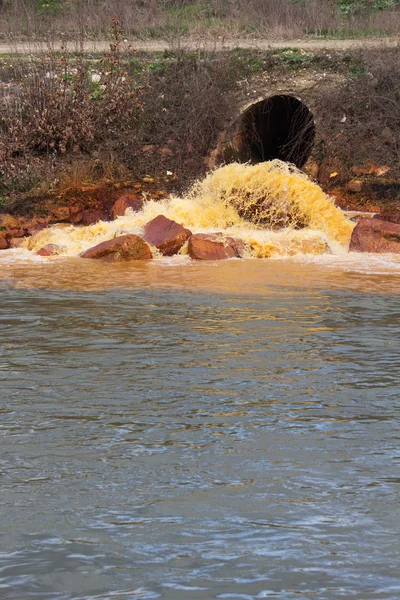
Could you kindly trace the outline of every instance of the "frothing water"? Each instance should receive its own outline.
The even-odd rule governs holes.
[[[399,418],[400,414],[400,302],[398,276],[348,272],[279,262],[229,261],[223,265],[93,267],[78,261],[2,268],[0,322],[0,477],[0,596],[2,600],[195,599],[318,599],[397,600],[400,596],[399,486],[400,482]]]

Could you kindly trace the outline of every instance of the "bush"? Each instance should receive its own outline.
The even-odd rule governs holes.
[[[142,99],[144,108],[138,133],[141,145],[152,145],[165,151],[165,161],[161,160],[162,154],[148,153],[144,156],[131,154],[134,158],[136,168],[155,171],[166,165],[186,181],[198,176],[206,170],[204,159],[210,149],[216,145],[218,135],[226,124],[228,115],[234,113],[234,103],[231,92],[237,85],[236,63],[232,55],[208,54],[200,57],[194,53],[180,54],[164,62],[164,67],[151,69],[147,85],[144,89]]]
[[[0,114],[0,176],[7,177],[13,160],[34,155],[48,155],[54,160],[72,149],[87,152],[107,138],[136,127],[141,108],[140,89],[127,74],[125,64],[121,61],[119,48],[120,38],[119,22],[115,19],[113,25],[115,41],[99,63],[89,63],[81,56],[74,59],[64,51],[60,54],[53,52],[38,57],[22,57],[14,61],[13,93],[4,99]]]
[[[353,66],[351,71],[352,77],[335,89],[330,89],[322,96],[320,110],[324,117],[320,127],[320,132],[323,139],[325,154],[340,157],[345,164],[352,165],[357,160],[361,162],[369,159],[379,163],[386,162],[391,168],[391,175],[400,176],[400,47],[397,48],[365,53],[359,56],[357,69]]]
[[[237,85],[237,62],[235,55],[219,53],[206,54],[174,52],[160,58],[144,58],[120,51],[118,41],[100,63],[83,57],[73,58],[69,55],[50,53],[37,58],[21,57],[14,61],[10,81],[13,92],[4,100],[0,116],[0,193],[15,196],[36,186],[40,179],[46,181],[65,180],[63,173],[68,172],[73,179],[75,169],[80,170],[82,164],[91,165],[91,177],[99,179],[125,173],[124,177],[171,171],[175,174],[178,186],[184,186],[206,171],[204,160],[209,150],[216,145],[218,136],[235,105],[231,92]]]

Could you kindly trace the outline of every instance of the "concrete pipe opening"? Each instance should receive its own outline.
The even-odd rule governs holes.
[[[283,95],[277,95],[256,103],[248,108],[241,117],[237,142],[240,160],[244,162],[249,161],[253,163],[277,159],[293,163],[300,168],[304,166],[311,153],[315,136],[315,127],[313,115],[306,105],[293,96]]]

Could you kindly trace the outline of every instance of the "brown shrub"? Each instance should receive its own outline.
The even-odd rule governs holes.
[[[177,187],[182,187],[206,171],[204,159],[216,139],[234,105],[230,91],[236,87],[236,63],[229,54],[172,53],[158,60],[153,57],[133,58],[131,53],[123,54],[117,45],[99,64],[79,56],[76,61],[71,55],[50,53],[36,58],[19,57],[14,63],[13,93],[3,99],[3,109],[0,115],[0,196],[16,196],[35,187],[39,193],[45,193],[45,188],[68,184],[68,180],[98,180],[121,176],[125,180],[150,173],[173,172]]]
[[[155,71],[150,77],[147,85],[144,89],[142,99],[144,108],[138,133],[140,146],[154,147],[155,151],[132,154],[137,169],[154,172],[161,169],[172,171],[185,181],[189,181],[203,173],[206,168],[204,159],[208,152],[216,143],[219,132],[223,129],[229,115],[233,113],[234,101],[231,92],[236,86],[235,62],[230,55],[216,54],[199,55],[179,54],[166,63],[162,71]]]
[[[336,156],[349,166],[369,160],[375,161],[379,164],[385,163],[391,167],[391,176],[400,176],[400,46],[390,49],[382,49],[378,51],[365,51],[358,56],[358,64],[353,67],[353,75],[337,88],[328,90],[320,98],[320,112],[323,117],[318,131],[323,141],[323,154],[330,156]]]
[[[115,19],[113,25],[115,40],[102,60],[93,65],[81,56],[74,59],[66,52],[56,53],[51,51],[38,57],[21,56],[13,61],[13,77],[10,84],[12,91],[0,100],[0,177],[7,178],[14,163],[25,159],[29,161],[34,156],[46,155],[54,164],[58,157],[71,150],[87,152],[108,138],[136,127],[141,109],[141,91],[126,71],[126,63],[121,60],[119,48],[120,38],[119,20]]]

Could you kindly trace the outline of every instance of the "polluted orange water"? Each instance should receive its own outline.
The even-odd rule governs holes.
[[[61,246],[65,256],[76,256],[90,247],[124,233],[142,233],[143,226],[160,213],[197,232],[223,231],[240,238],[248,245],[247,257],[288,256],[299,253],[321,254],[334,251],[338,252],[347,250],[353,225],[327,195],[304,174],[287,164],[278,160],[254,165],[233,164],[223,167],[210,174],[204,181],[198,182],[185,198],[171,198],[161,202],[149,201],[139,213],[130,212],[112,222],[100,222],[90,227],[56,226],[41,232],[27,241],[26,248],[35,252],[48,243],[55,243]],[[251,220],[244,218],[252,211]],[[295,229],[300,221],[303,229]],[[282,228],[282,214],[286,220]]]
[[[147,203],[142,212],[90,227],[55,226],[28,240],[25,248],[0,251],[0,443],[1,513],[0,600],[187,600],[234,599],[396,600],[400,597],[399,556],[399,503],[400,327],[399,288],[400,262],[397,256],[348,253],[348,241],[354,225],[315,184],[286,164],[275,162],[253,166],[231,165],[218,170],[196,185],[187,197]],[[141,233],[144,223],[161,213],[198,232],[225,231],[247,242],[247,258],[212,262],[191,260],[184,251],[176,257],[113,264],[79,258],[81,251],[121,233]],[[47,242],[63,246],[62,256],[43,258],[34,253]]]
[[[364,286],[372,292],[389,286],[395,293],[398,288],[396,276],[400,266],[400,259],[394,255],[361,255],[348,252],[349,242],[354,225],[324,192],[303,173],[287,163],[276,160],[255,165],[231,164],[213,171],[202,181],[197,182],[185,197],[172,197],[160,202],[149,200],[140,212],[135,213],[128,209],[125,215],[111,222],[100,222],[91,226],[55,225],[27,239],[23,248],[1,252],[0,258],[2,269],[0,276],[15,279],[18,285],[82,289],[142,285],[211,287],[215,289],[236,290],[238,278],[245,288],[260,290],[265,282],[278,280],[283,285],[289,284],[327,286],[349,285],[358,288]],[[196,233],[221,231],[244,241],[246,247],[244,260],[234,260],[225,265],[213,263],[199,264],[189,260],[186,244],[175,258],[164,258],[152,247],[154,260],[147,264],[114,265],[110,267],[99,262],[79,259],[79,255],[92,246],[127,233],[142,235],[145,224],[160,214],[178,222]],[[60,257],[42,258],[36,254],[45,244],[57,244],[60,248]],[[352,273],[359,273],[355,278],[348,277]],[[250,259],[270,259],[262,261],[254,261]]]

